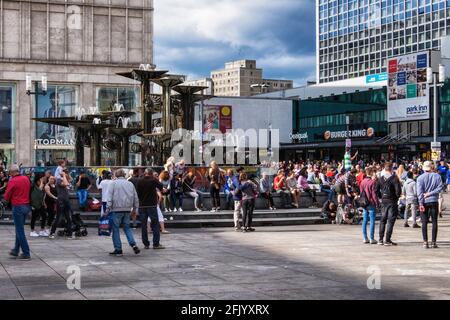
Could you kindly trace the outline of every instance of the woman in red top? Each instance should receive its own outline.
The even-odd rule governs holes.
[[[287,190],[286,185],[286,178],[284,170],[280,169],[282,170],[279,170],[277,175],[274,180],[274,188],[277,194],[279,194],[282,199],[282,203],[285,208],[288,207],[290,208],[291,200],[291,195],[289,190]]]

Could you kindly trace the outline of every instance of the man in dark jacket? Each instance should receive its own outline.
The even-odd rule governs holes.
[[[393,167],[391,163],[386,163],[380,179],[378,181],[376,189],[378,196],[381,200],[381,210],[382,214],[379,232],[379,243],[377,244],[388,246],[398,245],[391,240],[391,239],[395,222],[398,214],[398,201],[401,195],[402,189],[399,179],[393,172]],[[385,233],[386,235],[386,241],[384,241]],[[387,231],[386,228],[386,223],[387,225]]]
[[[149,217],[151,220],[151,226],[153,233],[153,249],[165,249],[160,243],[160,229],[157,210],[158,202],[158,190],[162,190],[163,187],[159,180],[154,177],[154,173],[152,169],[149,168],[145,170],[144,177],[138,180],[136,187],[140,205],[139,214],[141,222],[142,234],[142,240],[146,250],[150,248],[150,243],[148,238],[147,223]]]

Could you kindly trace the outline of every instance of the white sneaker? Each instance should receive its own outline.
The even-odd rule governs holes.
[[[173,212],[177,212],[177,210],[178,209],[174,208]]]
[[[196,212],[202,212],[202,210],[198,208],[197,207]]]
[[[49,233],[46,231],[40,231],[39,234],[40,237],[49,237]]]
[[[214,208],[209,212],[213,213],[216,212],[216,209]]]
[[[39,233],[38,233],[34,231],[33,230],[30,234],[30,237],[39,237]]]
[[[183,212],[183,209],[181,208],[179,208],[179,212]]]

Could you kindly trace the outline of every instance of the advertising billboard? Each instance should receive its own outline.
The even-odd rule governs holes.
[[[425,120],[430,118],[430,110],[429,87],[427,83],[427,67],[429,67],[429,52],[421,52],[390,59],[388,61],[388,122],[396,122],[418,120]]]
[[[219,130],[221,133],[225,134],[227,131],[232,129],[232,106],[217,106],[205,105],[203,109],[203,118],[202,122],[203,126],[203,133],[208,133],[212,130]]]
[[[78,88],[70,86],[49,86],[48,88],[47,95],[43,96],[42,95],[38,96],[38,104],[36,107],[36,118],[60,118],[69,117],[75,114],[75,110],[78,105]],[[41,122],[36,122],[36,135],[35,144],[38,145],[50,146],[61,145],[75,145],[74,138],[69,128]]]

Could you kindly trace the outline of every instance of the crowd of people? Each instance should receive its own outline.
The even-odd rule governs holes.
[[[350,203],[362,210],[362,232],[364,244],[397,245],[392,239],[395,223],[401,214],[404,227],[422,228],[423,244],[425,248],[437,248],[438,218],[442,216],[443,204],[442,194],[450,184],[450,168],[444,161],[437,163],[417,160],[403,163],[380,162],[366,163],[360,161],[352,164],[357,155],[351,157],[347,151],[343,162],[310,161],[302,162],[291,161],[272,163],[269,167],[260,167],[260,177],[252,177],[242,168],[222,170],[213,160],[206,172],[212,208],[210,212],[219,212],[222,207],[234,211],[234,227],[236,231],[254,232],[252,223],[256,200],[259,196],[265,200],[268,209],[277,211],[273,195],[277,194],[282,208],[297,208],[301,206],[302,194],[310,197],[314,207],[318,209],[321,205],[317,199],[317,192],[326,192],[328,200],[321,206],[324,220],[336,224],[338,210]],[[142,241],[145,248],[150,249],[149,231],[153,233],[153,249],[164,249],[160,242],[160,233],[170,233],[165,229],[163,212],[183,212],[183,199],[187,197],[193,198],[195,210],[200,213],[204,207],[204,193],[195,188],[196,178],[194,170],[189,170],[183,161],[175,163],[170,157],[159,174],[149,168],[142,171],[135,168],[127,178],[127,172],[122,169],[111,172],[105,170],[94,184],[101,192],[101,215],[111,215],[112,235],[114,250],[111,254],[117,256],[123,254],[119,231],[122,224],[129,244],[136,254],[140,253],[131,229],[140,218],[142,229]],[[18,165],[11,165],[9,172],[0,169],[0,197],[11,204],[16,231],[16,245],[10,253],[12,257],[26,260],[30,258],[30,252],[26,238],[24,226],[27,215],[31,211],[30,237],[48,237],[54,240],[57,236],[57,229],[65,225],[65,236],[70,239],[77,238],[70,227],[74,215],[69,194],[76,191],[81,211],[85,211],[88,205],[88,196],[92,183],[83,171],[73,181],[65,162],[60,161],[56,170],[34,175],[32,182],[29,177],[21,175]],[[375,223],[377,212],[381,213],[378,241],[375,236]],[[428,237],[428,223],[432,224],[431,243]],[[226,202],[224,206],[220,205],[222,193]]]

